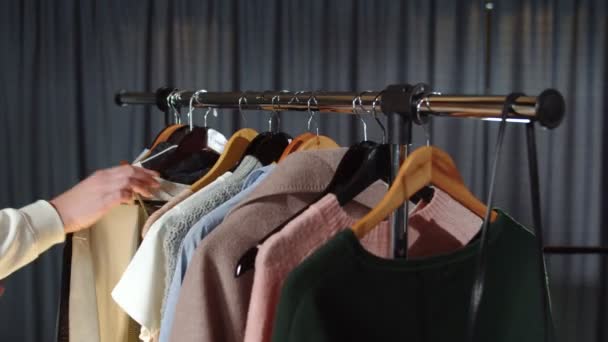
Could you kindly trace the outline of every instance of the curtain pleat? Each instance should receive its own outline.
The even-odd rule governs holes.
[[[606,123],[608,66],[607,5],[604,0],[543,0],[495,1],[491,25],[490,65],[484,65],[486,32],[484,2],[476,0],[384,1],[348,0],[243,0],[59,1],[25,0],[0,2],[0,42],[5,49],[0,56],[0,207],[20,207],[39,198],[49,199],[98,168],[108,167],[133,158],[164,125],[164,115],[154,108],[115,106],[112,95],[120,89],[151,90],[167,85],[192,89],[223,90],[354,90],[381,89],[392,83],[428,83],[443,93],[483,94],[485,73],[489,72],[489,91],[500,95],[519,90],[534,95],[548,87],[558,88],[566,97],[567,117],[557,130],[537,129],[544,227],[547,244],[580,245],[608,245],[608,231],[601,226],[608,220],[608,207],[602,195],[606,192]],[[554,315],[561,341],[604,341],[608,336],[607,261],[597,256],[549,256],[548,260]],[[61,250],[58,246],[6,280],[7,293],[0,299],[0,341],[53,341],[58,300]],[[453,155],[468,187],[484,199],[497,129],[496,123],[435,118],[427,128],[432,142]],[[524,126],[509,125],[497,180],[495,203],[527,226],[532,223]],[[363,125],[355,116],[319,115],[320,131],[344,145],[363,139]],[[210,117],[207,123],[228,135],[243,125],[265,131],[269,113],[246,111],[244,120],[236,111],[221,111],[218,118]],[[281,128],[295,136],[305,131],[308,114],[281,113]],[[380,140],[383,134],[374,120],[366,118],[369,138]],[[414,146],[425,144],[424,129],[415,126]],[[194,122],[202,124],[202,111],[197,110]]]

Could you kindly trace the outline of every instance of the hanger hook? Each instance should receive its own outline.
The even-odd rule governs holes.
[[[247,95],[248,91],[245,91],[245,92],[241,94],[241,96],[238,101],[238,110],[243,119],[243,123],[246,124],[246,117],[242,109],[242,102],[244,101],[246,105],[248,104]]]
[[[278,128],[280,123],[280,119],[278,115],[278,113],[280,109],[280,94],[273,96],[271,100],[272,106],[272,113],[270,117],[268,122],[269,126],[269,130],[270,132],[274,132],[278,131]],[[276,126],[275,124],[273,128],[273,119],[276,119]]]
[[[296,91],[288,102],[288,104],[290,104],[294,103],[294,102],[299,104],[300,102],[300,98],[297,96],[306,92],[305,91]]]
[[[362,123],[363,127],[364,141],[367,141],[367,125],[361,113],[359,112],[358,107],[363,108],[362,103],[361,97],[362,96],[358,95],[357,96],[353,98],[352,105],[353,113],[357,115]]]
[[[181,113],[180,113],[178,108],[175,103],[175,96],[177,95],[178,91],[179,90],[175,89],[167,96],[167,102],[168,106],[173,112],[174,120],[174,124],[181,124]]]
[[[200,103],[198,99],[198,95],[202,93],[206,93],[208,91],[204,89],[200,89],[200,90],[195,91],[191,97],[190,98],[189,105],[189,109],[187,114],[189,126],[190,131],[192,131],[194,126],[193,121],[193,113],[194,109],[193,102],[195,99],[197,104],[201,104]],[[205,117],[205,128],[207,125],[206,118],[206,114]]]
[[[288,90],[284,89],[280,90],[278,94],[272,97],[271,101],[272,105],[272,115],[269,120],[269,130],[272,132],[277,132],[279,129],[280,123],[280,119],[279,112],[281,111],[280,102],[280,95],[283,94],[287,94],[292,93]],[[274,125],[275,130],[271,129],[273,128],[273,118],[276,119],[276,125]]]
[[[217,109],[213,107],[208,107],[208,108],[204,116],[204,127],[208,127],[207,122],[207,116],[211,113],[213,113],[213,116],[217,118]]]
[[[424,94],[423,97],[418,100],[416,106],[416,115],[415,119],[416,123],[422,126],[424,131],[426,142],[426,146],[430,146],[430,134],[428,129],[429,121],[425,120],[421,117],[421,109],[423,102],[427,110],[431,112],[430,104],[428,96],[431,95],[441,95],[441,92],[430,92]]]
[[[315,92],[313,91],[307,102],[307,106],[309,114],[310,114],[309,118],[307,122],[307,130],[311,132],[310,126],[311,128],[311,122],[315,116],[316,112],[311,110],[311,103],[314,99],[314,103],[318,108],[318,102],[315,96]],[[319,136],[319,124],[318,120],[315,120],[316,126],[316,135]]]
[[[386,144],[386,129],[384,125],[377,115],[376,107],[379,97],[383,94],[384,90],[377,94],[372,103],[372,114],[374,118],[380,127],[382,131],[382,144]]]

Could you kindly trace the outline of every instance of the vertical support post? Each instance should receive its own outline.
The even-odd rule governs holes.
[[[412,121],[411,116],[414,97],[417,91],[423,91],[425,87],[421,85],[413,86],[406,84],[398,84],[396,85],[391,85],[383,91],[381,106],[382,111],[387,117],[387,122],[388,144],[390,144],[391,163],[390,182],[392,183],[398,173],[403,161],[407,156],[409,146],[411,142],[412,128]],[[408,216],[408,201],[403,206],[399,207],[391,216],[389,221],[391,226],[393,250],[394,257],[407,258]]]
[[[411,141],[412,121],[397,113],[390,113],[388,116],[388,143],[390,144],[391,162],[390,182],[392,183],[398,173],[402,163],[407,156],[408,151]],[[403,258],[407,258],[408,210],[408,201],[391,214],[389,219],[392,235],[393,254],[395,258],[399,257]]]

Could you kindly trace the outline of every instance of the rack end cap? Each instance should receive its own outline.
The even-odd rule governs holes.
[[[123,94],[126,93],[126,90],[123,89],[121,90],[115,94],[114,101],[116,105],[121,106],[125,106],[127,105],[123,102],[122,97]]]
[[[537,96],[536,111],[538,120],[541,125],[549,129],[554,129],[560,125],[565,115],[565,100],[560,92],[554,89],[546,89]]]
[[[173,87],[165,86],[167,87],[162,87],[156,90],[156,104],[158,108],[162,111],[166,112],[169,110],[169,106],[167,102],[167,97],[176,89]]]

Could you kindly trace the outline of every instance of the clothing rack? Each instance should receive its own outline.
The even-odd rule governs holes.
[[[391,85],[380,91],[349,92],[305,91],[292,92],[284,91],[210,92],[161,88],[154,92],[137,92],[121,91],[115,95],[115,102],[119,105],[155,105],[161,110],[168,113],[170,109],[176,110],[183,107],[207,108],[298,112],[296,111],[350,114],[384,114],[387,118],[387,143],[391,145],[391,180],[398,173],[401,163],[407,155],[411,139],[412,123],[423,124],[432,116],[458,118],[468,118],[501,121],[506,95],[445,95],[432,91],[430,86],[421,83],[415,85],[403,84]],[[537,96],[519,96],[510,106],[506,121],[522,123],[537,122],[549,129],[557,127],[562,121],[565,111],[564,97],[555,89],[546,89]],[[396,257],[405,257],[407,242],[407,210],[403,206],[390,217],[392,232],[393,249]]]

